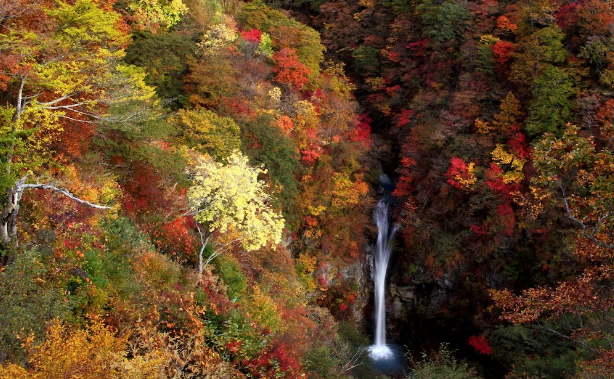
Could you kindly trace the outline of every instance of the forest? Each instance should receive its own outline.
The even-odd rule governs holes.
[[[140,378],[275,379],[614,379],[614,3],[602,0],[4,0],[0,10],[0,379],[135,379]],[[381,373],[368,356],[373,337],[373,256],[377,230],[372,214],[380,197],[391,199],[391,222],[398,226],[386,286],[387,340],[403,348],[405,372]]]

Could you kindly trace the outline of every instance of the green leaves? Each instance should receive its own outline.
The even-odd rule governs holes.
[[[448,0],[436,6],[432,0],[426,0],[416,7],[416,11],[425,26],[424,31],[427,36],[433,38],[434,41],[441,43],[451,39],[457,39],[463,37],[466,28],[469,20],[469,13],[466,2],[461,0]]]
[[[541,74],[535,78],[532,87],[533,100],[530,107],[529,116],[526,127],[528,132],[533,135],[540,135],[546,133],[553,133],[559,135],[563,127],[571,118],[571,109],[573,105],[572,99],[576,94],[572,79],[564,70],[551,65],[547,65]]]

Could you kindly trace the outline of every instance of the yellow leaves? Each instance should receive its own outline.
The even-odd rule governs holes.
[[[115,27],[120,17],[118,13],[103,10],[97,6],[93,0],[77,0],[74,5],[60,1],[56,1],[56,7],[46,12],[58,22],[58,27],[55,38],[59,41],[70,44],[76,41],[82,42],[93,43],[112,42],[121,43],[125,42],[126,35]]]
[[[198,44],[204,56],[214,56],[218,54],[220,50],[228,46],[237,39],[237,33],[233,28],[223,23],[220,23],[212,26],[204,35],[201,42]]]
[[[377,0],[359,0],[359,4],[364,7],[369,8],[373,8],[377,2]]]
[[[280,243],[285,220],[280,214],[272,209],[265,191],[265,183],[258,180],[258,176],[266,171],[260,168],[250,167],[247,157],[236,151],[227,159],[227,163],[223,164],[210,159],[201,158],[194,169],[193,176],[194,185],[189,189],[187,196],[196,219],[207,225],[210,232],[217,230],[225,232],[232,226],[242,237],[241,243],[246,250],[255,250],[271,242]]]
[[[480,119],[475,119],[475,126],[479,134],[489,134],[493,129],[493,127],[487,122]]]
[[[378,77],[374,78],[367,78],[365,81],[371,88],[372,91],[377,91],[385,89],[386,85],[385,80],[381,77]]]
[[[181,0],[156,1],[138,0],[134,0],[129,3],[128,7],[133,13],[133,17],[139,26],[156,30],[161,23],[169,27],[175,25],[180,21],[182,16],[188,12],[188,9]]]
[[[282,96],[282,93],[280,88],[275,86],[270,90],[266,93],[271,103],[274,107],[276,107],[280,104]]]
[[[507,165],[512,170],[509,170],[504,173],[502,178],[503,182],[507,184],[512,183],[517,183],[523,180],[524,178],[523,168],[526,160],[521,159],[506,151],[505,147],[501,144],[497,144],[495,150],[491,152],[491,154],[493,161],[500,165]]]
[[[5,366],[0,365],[0,379],[28,379],[32,377],[24,368],[15,364],[9,364]]]
[[[143,102],[149,101],[155,97],[155,88],[147,85],[145,79],[147,75],[141,68],[130,65],[118,64],[114,69],[105,79],[111,86],[113,90],[112,93],[105,93],[103,98],[106,102],[114,105],[136,101]],[[116,58],[121,60],[121,57]],[[123,51],[121,55],[123,56]]]
[[[149,338],[152,343],[144,344],[139,350],[132,349],[133,356],[127,359],[128,342],[125,336],[117,337],[98,320],[93,320],[91,325],[84,330],[74,329],[57,321],[52,322],[48,327],[44,342],[36,344],[32,336],[25,339],[24,344],[28,352],[28,370],[14,364],[0,366],[0,379],[44,379],[55,378],[78,379],[141,379],[162,378],[165,366],[173,359],[173,351],[156,346],[160,341]]]
[[[297,268],[299,272],[310,275],[315,271],[317,260],[317,258],[306,253],[300,253],[297,262]]]
[[[358,177],[353,183],[348,174],[341,173],[334,174],[332,194],[332,206],[341,209],[353,207],[359,205],[362,198],[367,194],[369,189],[367,184]]]
[[[319,205],[315,207],[311,206],[308,206],[308,213],[313,216],[316,217],[320,216],[326,209],[326,207],[321,205]]]
[[[467,177],[463,177],[459,175],[455,176],[458,183],[464,188],[468,188],[470,187],[477,182],[477,178],[475,175],[475,164],[472,162],[467,165]]]
[[[301,100],[294,103],[293,105],[295,113],[294,122],[296,129],[316,129],[319,123],[319,119],[315,107],[312,103],[307,100]]]
[[[263,292],[256,283],[252,288],[252,293],[245,305],[248,312],[253,320],[260,325],[269,328],[272,333],[277,332],[283,329],[277,306],[271,297],[267,293]]]
[[[501,39],[491,35],[483,35],[481,36],[480,37],[480,44],[491,45],[493,45]]]
[[[109,204],[114,202],[121,195],[121,190],[114,176],[99,168],[103,166],[100,157],[93,155],[88,155],[83,158],[79,168],[73,165],[67,165],[62,168],[63,177],[60,179],[66,184],[62,186],[65,187],[81,199],[97,204]]]
[[[117,338],[99,322],[95,320],[86,330],[75,330],[63,325],[58,321],[51,323],[48,328],[45,341],[37,345],[34,344],[33,338],[27,338],[24,344],[28,352],[28,359],[31,369],[30,374],[14,365],[0,368],[0,378],[30,378],[34,379],[53,378],[97,379],[102,378],[112,378],[115,371],[112,366],[113,361],[122,356],[126,341],[124,337]]]

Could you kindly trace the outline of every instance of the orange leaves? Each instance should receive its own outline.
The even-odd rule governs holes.
[[[508,32],[514,32],[517,28],[518,30],[518,26],[510,21],[505,15],[504,15],[497,17],[497,28]]]
[[[275,80],[279,82],[296,88],[300,90],[308,81],[308,77],[311,73],[310,69],[298,60],[298,57],[294,49],[290,48],[284,48],[272,55],[272,58],[275,63],[273,70],[276,74]]]
[[[289,116],[282,115],[277,119],[276,123],[279,128],[283,130],[286,134],[291,132],[294,128],[294,124],[292,120]]]
[[[614,17],[611,3],[598,0],[590,0],[582,5],[579,5],[575,10],[577,17],[577,23],[580,27],[580,34],[584,36],[589,36],[600,35],[604,36],[609,35]]]
[[[308,164],[312,164],[313,163],[322,155],[320,146],[309,146],[311,147],[301,150],[302,161]]]
[[[602,123],[605,125],[614,123],[614,99],[608,99],[599,110],[597,114],[597,119]]]
[[[575,281],[561,283],[556,288],[542,287],[533,288],[523,291],[520,296],[513,294],[507,290],[491,290],[491,297],[502,310],[502,319],[517,324],[532,322],[543,316],[550,317],[557,316],[563,313],[569,313],[578,315],[610,309],[614,306],[614,300],[611,296],[612,292],[612,287],[604,284],[611,282],[614,277],[614,266],[604,265],[596,268],[588,269]]]
[[[28,359],[31,370],[27,372],[16,365],[0,366],[0,378],[21,379],[66,378],[95,379],[110,378],[119,372],[114,365],[122,359],[126,343],[125,338],[117,338],[97,320],[86,330],[75,330],[63,325],[58,320],[48,326],[45,342],[36,345],[32,336],[25,339],[25,346],[28,351]]]

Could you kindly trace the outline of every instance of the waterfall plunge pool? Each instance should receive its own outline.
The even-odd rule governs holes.
[[[393,344],[386,344],[384,345],[371,345],[369,348],[371,363],[371,367],[380,374],[394,377],[399,376],[404,376],[406,373],[407,367],[403,353],[403,349],[402,346]]]

